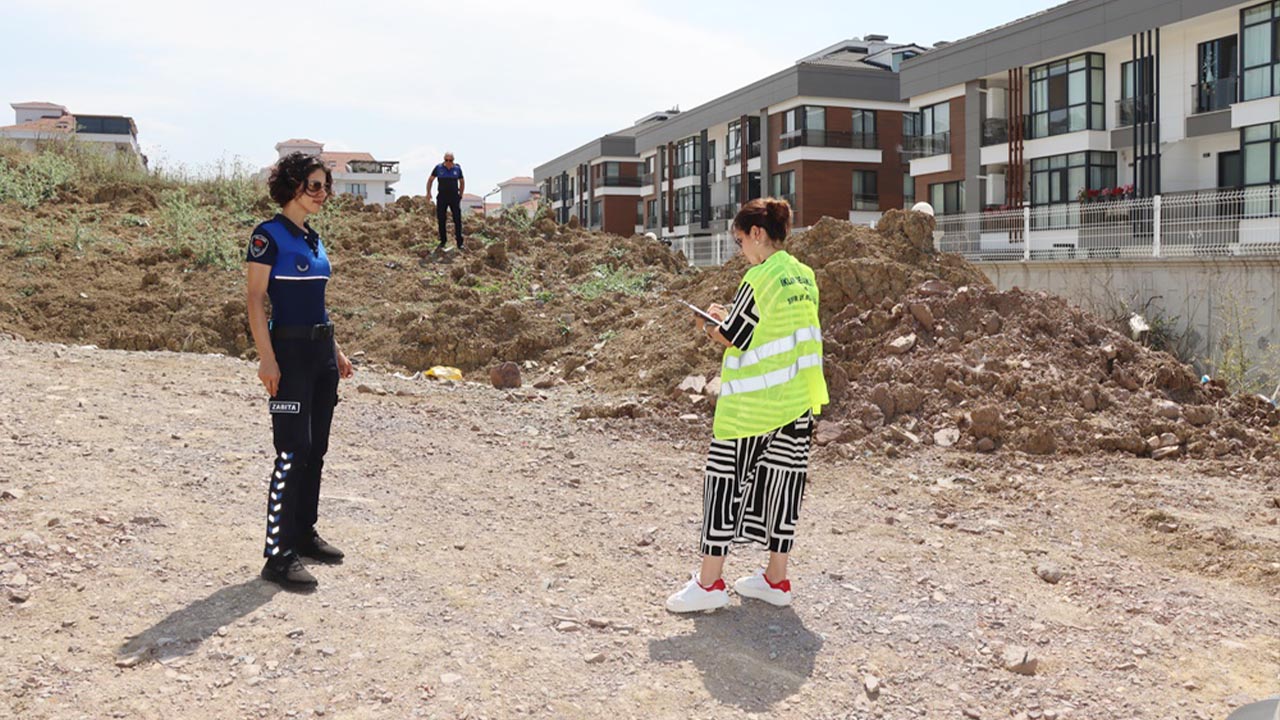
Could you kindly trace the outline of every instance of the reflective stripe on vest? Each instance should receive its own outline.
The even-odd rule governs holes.
[[[769,357],[794,350],[799,343],[810,341],[822,343],[821,329],[817,326],[811,326],[798,330],[790,336],[777,339],[754,349],[743,352],[740,356],[726,356],[723,361],[726,367],[735,370],[751,366]]]
[[[822,357],[817,354],[800,356],[792,365],[760,375],[733,380],[721,385],[720,398],[740,393],[762,390],[788,382],[797,377],[802,369],[822,366]]]

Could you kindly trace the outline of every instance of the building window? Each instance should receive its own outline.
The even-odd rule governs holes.
[[[734,121],[729,124],[726,139],[726,153],[724,161],[726,165],[732,165],[741,161],[742,140],[741,125],[740,121]]]
[[[915,178],[908,172],[903,173],[903,186],[904,208],[910,208],[916,203],[915,184]]]
[[[699,165],[701,158],[700,146],[701,142],[699,137],[692,137],[679,142],[676,147],[676,161],[675,178],[680,178],[700,175]]]
[[[1226,109],[1237,100],[1237,73],[1238,51],[1237,35],[1222,38],[1199,44],[1197,52],[1197,83],[1194,89],[1195,113],[1201,113]]]
[[[659,226],[658,209],[658,201],[655,199],[651,199],[646,202],[646,216],[647,220],[645,223],[645,228],[655,228]]]
[[[348,183],[348,193],[361,198],[367,198],[367,184],[363,183]]]
[[[964,212],[964,181],[956,181],[955,182],[937,183],[930,185],[930,202],[936,215],[944,215],[959,214]]]
[[[826,108],[822,106],[805,105],[794,108],[784,113],[783,128],[780,140],[780,149],[784,150],[803,145],[826,146]]]
[[[1033,206],[1073,202],[1082,200],[1091,192],[1096,192],[1115,187],[1117,183],[1116,164],[1116,153],[1091,151],[1035,159],[1031,160],[1031,197]]]
[[[707,146],[707,174],[711,181],[715,181],[717,173],[716,158],[716,141],[710,140]]]
[[[852,147],[857,148],[870,149],[878,147],[876,119],[876,112],[869,110],[859,110],[855,109],[852,113]]]
[[[1248,186],[1270,185],[1280,183],[1280,122],[1242,128],[1242,141],[1244,173],[1244,183]]]
[[[853,209],[859,211],[878,211],[879,207],[878,190],[877,191],[878,172],[869,170],[854,170],[853,175]]]
[[[602,221],[602,202],[598,200],[591,202],[590,209],[590,225],[594,227],[600,225]]]
[[[1031,68],[1031,92],[1030,137],[1037,138],[1085,130],[1104,130],[1105,126],[1103,110],[1105,94],[1104,73],[1104,56],[1099,53],[1085,53],[1070,58]]]
[[[922,108],[909,122],[904,114],[904,123],[910,128],[909,147],[916,154],[924,156],[944,155],[950,152],[950,101]]]
[[[1118,108],[1118,126],[1131,126],[1138,123],[1150,122],[1152,112],[1150,98],[1153,91],[1153,61],[1149,56],[1135,61],[1124,62],[1121,66],[1121,97]],[[1140,88],[1145,97],[1137,96]],[[1135,68],[1141,68],[1136,76]]]
[[[697,224],[701,222],[702,196],[701,187],[684,187],[676,190],[675,201],[676,217],[676,225],[686,225]]]
[[[795,170],[772,174],[772,193],[773,197],[787,200],[794,208],[795,200]]]
[[[1275,0],[1245,9],[1241,14],[1242,36],[1243,97],[1245,101],[1280,95],[1280,0]]]

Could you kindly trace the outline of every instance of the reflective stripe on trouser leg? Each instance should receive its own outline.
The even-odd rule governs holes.
[[[283,514],[286,508],[286,497],[295,467],[295,455],[289,452],[279,452],[277,456],[269,484],[266,536],[264,551],[265,557],[276,557],[284,550],[282,544],[287,538],[282,536]]]

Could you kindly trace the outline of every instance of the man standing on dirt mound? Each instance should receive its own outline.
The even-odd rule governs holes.
[[[731,544],[756,541],[770,550],[767,568],[736,580],[735,593],[779,606],[791,605],[792,595],[787,569],[806,483],[814,417],[829,400],[822,364],[823,350],[819,316],[819,296],[814,272],[782,248],[790,231],[791,211],[787,202],[767,197],[745,203],[731,226],[735,240],[752,267],[745,274],[731,310],[712,304],[709,314],[721,322],[711,327],[699,316],[697,324],[715,344],[723,346],[720,395],[716,405],[713,432],[704,473],[701,566],[682,589],[669,597],[665,607],[676,613],[714,610],[730,603],[721,573]]]
[[[447,243],[447,233],[446,212],[451,211],[453,215],[456,243],[459,250],[463,250],[463,242],[461,208],[461,199],[465,189],[465,180],[461,166],[454,162],[453,152],[446,152],[442,163],[438,164],[432,171],[427,184],[427,197],[431,196],[432,185],[439,179],[438,193],[435,199],[439,234],[438,250],[445,250]]]
[[[282,207],[281,213],[254,229],[247,251],[247,300],[249,324],[260,359],[258,376],[268,393],[276,456],[270,481],[262,578],[283,586],[307,588],[318,583],[299,559],[304,556],[325,563],[339,563],[345,554],[323,540],[316,531],[321,476],[340,379],[353,376],[353,367],[336,342],[326,306],[325,291],[330,272],[330,262],[320,237],[306,222],[308,216],[320,210],[332,191],[331,173],[319,158],[294,152],[276,162],[268,181],[270,196]],[[264,303],[269,296],[273,313],[269,322]]]

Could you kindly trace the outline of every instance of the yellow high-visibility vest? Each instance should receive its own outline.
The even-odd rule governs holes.
[[[751,286],[759,317],[749,348],[745,351],[732,347],[725,350],[722,361],[720,394],[716,407],[713,431],[717,439],[733,439],[761,435],[786,425],[811,410],[816,416],[829,401],[822,365],[823,350],[819,316],[819,294],[813,271],[785,251],[778,251],[746,273],[743,282]]]

